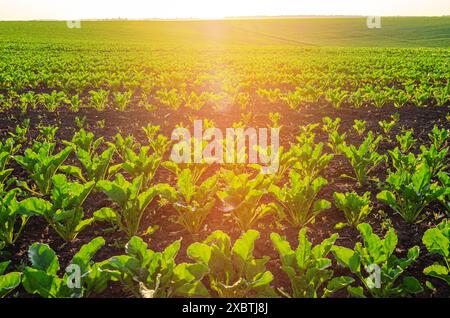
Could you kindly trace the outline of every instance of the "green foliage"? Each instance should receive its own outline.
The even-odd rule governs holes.
[[[334,108],[339,109],[344,102],[348,96],[348,92],[339,88],[334,88],[336,89],[330,89],[325,92],[325,96],[326,100],[330,102],[332,104]]]
[[[175,111],[179,109],[182,105],[182,100],[177,89],[171,89],[169,90],[165,88],[161,88],[163,89],[159,89],[156,93],[156,97],[162,105],[166,106],[170,109]]]
[[[82,171],[78,167],[70,166],[63,166],[59,169],[64,173],[72,175],[78,178],[82,181],[93,181],[97,182],[106,178],[107,171],[114,154],[115,150],[113,146],[108,147],[107,149],[100,154],[97,154],[98,149],[103,142],[103,138],[101,137],[97,139],[94,138],[94,134],[90,132],[86,132],[84,129],[80,129],[74,136],[71,143],[67,143],[72,146],[79,161],[86,172],[86,177],[82,176]]]
[[[316,298],[320,297],[324,298],[328,297],[337,291],[346,287],[354,282],[354,278],[342,276],[333,278],[334,274],[331,268],[332,262],[328,255],[339,235],[335,234],[314,247],[308,239],[306,234],[307,228],[300,230],[298,239],[299,243],[297,249],[293,250],[287,240],[276,233],[271,233],[271,239],[274,246],[279,253],[282,265],[282,269],[289,278],[293,293],[291,296],[282,291],[286,296],[296,298]]]
[[[395,127],[399,120],[400,119],[400,115],[398,113],[394,113],[396,114],[391,115],[391,121],[384,120],[379,122],[379,126],[381,127],[384,133],[384,134],[388,135],[393,128]]]
[[[269,177],[261,174],[252,179],[250,174],[241,174],[237,175],[232,171],[227,170],[222,172],[224,188],[217,193],[224,206],[224,213],[230,213],[237,224],[242,231],[246,231],[255,227],[258,222],[265,216],[274,212],[274,204],[265,205],[260,203],[262,197],[267,193],[272,181]]]
[[[346,224],[338,224],[337,228],[341,228],[347,225],[353,226],[355,227],[362,223],[365,219],[372,211],[372,205],[370,199],[370,192],[366,192],[363,196],[359,196],[356,192],[340,193],[335,192],[333,195],[336,207],[343,212],[346,218],[347,222]]]
[[[178,180],[181,176],[181,173],[186,169],[190,170],[190,173],[192,177],[193,183],[198,184],[202,176],[205,172],[207,169],[209,165],[205,163],[200,163],[196,164],[192,163],[182,163],[178,164],[172,161],[167,161],[162,163],[162,166],[169,171],[175,175]]]
[[[72,147],[68,146],[59,153],[54,153],[55,148],[55,144],[44,142],[45,143],[35,142],[32,148],[27,148],[25,151],[23,156],[15,156],[14,158],[18,164],[20,164],[28,173],[36,185],[39,192],[43,195],[48,195],[50,192],[52,179],[62,164],[68,157],[72,151]],[[23,186],[27,189],[34,192],[27,184],[23,183]]]
[[[95,220],[109,222],[116,226],[130,238],[139,233],[142,216],[149,204],[159,195],[169,196],[170,186],[166,184],[158,184],[148,188],[144,184],[144,178],[140,176],[136,178],[130,183],[119,173],[113,181],[102,180],[97,183],[97,187],[107,195],[109,199],[117,205],[117,209],[103,208],[94,213]]]
[[[103,238],[99,237],[94,239],[90,242],[82,246],[78,253],[73,257],[63,276],[59,277],[60,266],[58,258],[54,251],[47,244],[35,243],[30,246],[28,251],[28,255],[31,265],[24,268],[22,282],[23,286],[28,293],[38,295],[44,298],[81,298],[102,293],[106,288],[108,283],[111,278],[109,273],[101,270],[102,263],[93,263],[92,259],[98,251],[106,243]]]
[[[346,140],[347,134],[345,133],[341,134],[340,135],[338,131],[333,131],[329,133],[328,138],[329,140],[327,145],[335,155],[341,154],[343,148],[347,146],[346,145],[345,138]]]
[[[335,131],[338,131],[341,123],[341,118],[335,118],[334,120],[329,117],[325,117],[323,118],[322,119],[323,124],[322,129],[323,131],[329,134]]]
[[[21,145],[15,143],[14,139],[8,137],[4,142],[0,141],[0,186],[6,185],[4,184],[8,182],[12,178],[9,178],[14,169],[9,169],[8,166],[12,158],[17,152],[21,147]]]
[[[403,169],[399,169],[394,172],[390,172],[386,182],[386,186],[387,190],[382,191],[377,195],[377,199],[390,206],[393,210],[401,215],[404,220],[410,223],[414,223],[420,215],[425,207],[431,202],[437,199],[444,194],[445,190],[432,182],[432,174],[429,167],[425,164],[420,164],[416,167],[416,171],[412,173]]]
[[[166,152],[171,142],[168,138],[161,134],[158,134],[159,130],[160,130],[160,126],[157,126],[149,124],[148,123],[147,127],[143,127],[143,130],[145,133],[150,146],[154,153],[158,153],[162,157]]]
[[[108,103],[109,91],[106,91],[102,89],[101,89],[97,91],[93,90],[89,91],[90,97],[90,105],[98,111],[101,111],[105,109]]]
[[[57,130],[58,132],[59,127],[50,125],[48,126],[40,126],[39,128],[39,132],[41,136],[38,137],[41,138],[46,142],[53,142],[55,138],[56,134]]]
[[[133,94],[132,91],[127,91],[125,92],[115,92],[113,93],[114,101],[115,105],[118,107],[119,111],[125,111],[129,104],[130,104],[131,100]]]
[[[412,129],[403,132],[403,135],[396,135],[396,138],[398,142],[400,145],[400,150],[404,153],[408,153],[411,149],[416,143],[417,141],[413,136],[413,131]]]
[[[6,261],[8,262],[0,262],[0,299],[5,297],[9,294],[20,285],[21,280],[21,276],[22,274],[18,272],[10,272],[5,274],[5,272],[10,263],[10,261]]]
[[[108,271],[114,278],[122,283],[125,288],[133,293],[136,297],[149,298],[192,297],[207,297],[209,294],[202,282],[203,277],[208,274],[208,267],[203,264],[187,264],[189,263],[176,264],[175,259],[180,248],[181,241],[176,241],[161,252],[156,252],[148,248],[148,246],[140,237],[132,237],[126,246],[126,255],[115,256],[106,261],[102,269]]]
[[[252,230],[245,232],[231,247],[231,241],[229,236],[221,231],[215,231],[202,243],[195,243],[190,246],[187,251],[188,257],[200,264],[205,265],[208,269],[208,276],[211,290],[215,292],[218,297],[225,298],[271,297],[275,296],[275,292],[270,285],[273,279],[271,272],[266,270],[265,266],[270,258],[264,257],[259,259],[254,257],[253,253],[255,241],[259,238],[259,232]]]
[[[128,137],[123,138],[123,136],[119,133],[115,135],[115,143],[111,145],[115,147],[117,153],[120,157],[122,160],[126,160],[127,156],[127,153],[129,150],[134,151],[140,146],[135,140],[133,136],[131,135],[126,136]]]
[[[306,144],[311,144],[311,145],[315,143],[315,139],[316,135],[315,130],[321,125],[317,123],[309,123],[311,124],[303,125],[299,126],[300,134],[296,137],[297,143],[301,145]]]
[[[11,245],[15,243],[23,230],[29,219],[29,218],[35,214],[31,211],[24,209],[29,203],[31,199],[26,199],[21,202],[17,201],[17,195],[21,193],[19,189],[13,189],[8,192],[4,192],[0,193],[0,247],[2,244]]]
[[[55,112],[60,106],[69,102],[69,101],[65,92],[53,90],[50,94],[46,93],[43,93],[39,95],[39,100],[40,104],[46,108],[49,112]]]
[[[428,148],[422,145],[420,148],[421,150],[420,158],[425,162],[428,167],[430,167],[430,171],[433,178],[440,172],[447,168],[449,160],[448,156],[448,152],[450,148],[444,148],[440,150],[433,144]]]
[[[50,202],[39,198],[32,198],[25,200],[21,208],[24,212],[37,214],[43,216],[59,235],[63,239],[67,242],[71,242],[75,240],[79,233],[94,222],[94,218],[84,219],[83,203],[91,192],[95,185],[93,181],[84,184],[80,184],[76,182],[68,182],[65,175],[57,174],[52,179],[53,187],[51,191]]]
[[[440,129],[436,124],[430,134],[428,134],[428,136],[433,146],[439,151],[441,150],[448,145],[449,140],[450,136],[450,131],[447,129]]]
[[[366,129],[366,121],[362,120],[355,119],[354,121],[354,125],[352,126],[356,132],[357,132],[359,136],[363,135]]]
[[[349,161],[353,168],[355,173],[356,179],[360,185],[364,185],[368,183],[369,179],[369,173],[374,169],[384,160],[384,156],[376,152],[379,144],[382,139],[382,136],[374,137],[372,132],[369,132],[366,138],[358,148],[353,145],[348,146],[344,145],[340,148],[345,156]]]
[[[261,173],[268,174],[272,175],[275,183],[281,182],[284,177],[289,170],[299,161],[295,156],[300,154],[299,152],[295,155],[291,148],[289,151],[285,151],[285,147],[280,146],[277,153],[273,153],[275,150],[270,147],[265,148],[257,147],[258,154],[264,158],[273,158],[271,162],[271,167],[263,166],[259,164],[249,164],[248,166],[257,170]],[[309,156],[305,153],[302,153],[306,156]],[[301,165],[297,166],[301,169]]]
[[[191,170],[186,169],[181,172],[179,179],[178,177],[176,188],[172,190],[169,199],[175,209],[178,213],[175,222],[181,225],[192,235],[197,235],[203,229],[205,221],[215,204],[215,195],[218,188],[218,176],[216,175],[209,178],[199,185],[195,185],[192,175]]]
[[[448,214],[450,214],[450,177],[447,173],[442,172],[438,174],[438,177],[440,181],[442,186],[445,190],[439,198],[439,199],[446,209]]]
[[[437,227],[433,228],[427,230],[424,235],[422,240],[427,249],[430,254],[436,254],[442,257],[443,263],[436,263],[424,269],[424,273],[427,275],[445,281],[450,287],[450,222],[447,220],[443,220]]]
[[[402,171],[407,172],[411,174],[415,172],[420,163],[420,158],[415,158],[417,157],[413,154],[415,153],[410,152],[406,154],[401,151],[397,146],[396,148],[392,150],[388,150],[388,153],[391,159],[393,168],[397,171]]]
[[[158,202],[158,212],[167,213],[161,206],[169,199],[179,212],[189,217],[194,233],[218,224],[203,221],[208,212],[223,208],[237,219],[244,219],[243,227],[273,227],[280,224],[276,218],[261,219],[275,199],[268,184],[247,189],[247,184],[256,179],[255,166],[240,164],[163,164],[173,173],[159,172],[160,159],[164,160],[170,141],[159,133],[158,123],[167,131],[174,122],[205,118],[204,128],[223,127],[231,120],[234,127],[246,128],[258,123],[265,127],[280,127],[280,113],[286,135],[282,142],[285,148],[278,155],[280,169],[267,179],[291,194],[295,215],[313,215],[314,205],[321,197],[313,189],[314,181],[325,174],[332,184],[326,189],[341,192],[354,184],[335,183],[335,173],[349,166],[341,159],[350,137],[364,137],[371,128],[387,133],[381,149],[370,149],[351,164],[360,171],[350,174],[365,183],[364,191],[375,191],[375,184],[368,184],[371,177],[382,175],[388,167],[380,164],[371,171],[372,163],[359,165],[373,152],[386,151],[385,147],[400,147],[391,151],[391,175],[398,174],[399,186],[387,183],[383,189],[394,195],[394,206],[414,214],[425,204],[417,219],[426,211],[434,214],[436,220],[443,217],[444,206],[449,211],[448,153],[450,84],[448,80],[450,72],[448,27],[450,18],[385,18],[382,32],[365,29],[362,19],[267,19],[230,22],[202,22],[179,24],[165,21],[115,22],[87,22],[82,31],[68,30],[65,23],[36,21],[0,23],[2,57],[0,61],[0,110],[3,122],[0,149],[0,174],[1,222],[3,241],[16,242],[16,247],[0,241],[1,255],[13,254],[14,265],[21,268],[21,253],[29,235],[17,238],[25,222],[40,206],[68,237],[79,220],[79,214],[73,213],[73,222],[60,211],[72,210],[69,201],[73,180],[84,186],[113,179],[120,171],[132,185],[135,179],[142,178],[140,189],[131,193],[110,188],[110,197],[126,197],[124,207],[130,218],[123,218],[124,210],[115,202],[105,205],[102,194],[98,193],[84,204],[86,213],[98,206],[110,208],[97,213],[101,218],[119,220],[124,228],[139,228],[139,216],[153,209],[154,203],[144,208],[137,198],[153,186],[155,171],[159,179],[166,177],[175,189],[166,188],[160,195],[166,198]],[[405,131],[396,115],[378,124],[374,119],[396,107],[404,108],[406,130],[419,124],[437,125],[429,135],[430,144],[423,144],[423,131]],[[228,185],[226,178],[213,182],[202,177],[217,174],[217,167],[232,170],[235,176],[252,173],[242,187]],[[366,205],[349,195],[342,204],[360,224]],[[73,130],[72,124],[102,133],[104,140],[84,131],[68,145],[57,138]],[[132,282],[145,295],[186,296],[189,292],[175,293],[169,287],[160,289]],[[45,162],[62,151],[69,145],[75,155],[47,167]],[[292,125],[306,123],[291,152]],[[301,175],[299,189],[286,178],[291,170]],[[216,191],[209,182],[224,188],[220,204],[214,204]],[[65,174],[67,186],[54,186],[53,181],[59,173]],[[12,160],[17,155],[28,158],[25,171]],[[326,114],[322,132],[312,121]],[[418,176],[424,164],[429,167],[431,178]],[[34,159],[19,149],[21,144],[37,154]],[[305,49],[287,43],[288,37],[291,42],[312,44]],[[448,268],[439,254],[434,252],[433,260]],[[121,133],[112,144],[106,142],[116,130]],[[390,218],[376,219],[384,229]],[[325,283],[316,290],[317,297],[323,296]],[[428,106],[415,116],[415,106]],[[216,26],[220,32],[200,32]],[[330,165],[327,151],[335,155]],[[30,192],[9,189],[21,186]],[[180,269],[178,274],[189,276],[188,271]],[[402,42],[389,34],[401,34]],[[20,289],[19,297],[31,297]],[[148,124],[143,131],[137,131],[142,123]],[[201,280],[210,285],[207,273]],[[375,50],[367,47],[379,45],[384,48]],[[438,268],[434,268],[434,273],[447,273]],[[286,217],[286,209],[281,209],[280,216]],[[314,140],[316,134],[325,147]],[[360,289],[352,288],[353,294],[358,295]],[[131,133],[147,148],[143,149]],[[325,223],[329,217],[318,215]],[[399,46],[418,47],[410,50]],[[95,231],[103,231],[103,223]],[[256,33],[241,32],[256,29]],[[305,28],[312,32],[297,32]],[[349,44],[359,48],[342,47]]]
[[[279,123],[281,118],[281,114],[279,112],[275,112],[275,113],[270,112],[269,115],[269,119],[271,123],[272,124],[267,127],[272,128],[280,128],[281,130],[282,126]]]
[[[295,163],[293,167],[296,170],[303,176],[308,176],[312,178],[318,177],[321,173],[327,167],[329,163],[334,157],[332,154],[323,154],[323,142],[316,145],[310,143],[300,144],[292,145],[290,149],[291,154],[295,159]]]
[[[337,246],[333,246],[332,251],[339,264],[349,269],[361,282],[362,286],[346,288],[352,297],[366,297],[366,291],[373,297],[377,298],[398,297],[419,293],[424,290],[417,279],[411,276],[405,277],[401,282],[397,282],[409,266],[417,260],[420,250],[418,246],[414,246],[408,250],[406,258],[399,258],[393,255],[398,242],[398,238],[393,229],[389,230],[384,239],[382,239],[372,232],[370,225],[364,223],[357,226],[363,239],[363,243],[356,243],[354,250],[345,247]]]
[[[22,123],[22,127],[21,125],[17,125],[14,132],[9,132],[9,134],[12,138],[15,143],[23,143],[27,142],[27,140],[29,132],[30,123],[30,119],[24,119]]]
[[[111,168],[110,172],[116,172],[121,169],[125,170],[128,174],[134,178],[141,176],[143,177],[143,183],[145,186],[149,186],[161,162],[162,158],[159,153],[155,153],[149,154],[150,147],[146,146],[140,148],[139,153],[135,153],[132,149],[126,149],[124,153],[124,162],[115,166]]]
[[[318,200],[316,199],[321,188],[327,184],[327,180],[321,177],[315,178],[308,176],[303,177],[298,173],[296,171],[292,170],[289,175],[290,180],[289,185],[285,185],[281,188],[275,185],[271,186],[270,191],[274,194],[277,199],[277,210],[280,218],[295,227],[302,227],[310,223],[313,223],[318,214],[331,207],[331,203],[326,200]]]

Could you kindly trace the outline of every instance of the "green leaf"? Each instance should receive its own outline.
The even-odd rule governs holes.
[[[42,215],[40,216],[46,215],[46,214],[51,208],[51,203],[45,200],[39,198],[33,197],[21,201],[19,204],[18,213],[22,215],[32,216],[33,215]]]
[[[102,180],[97,183],[97,187],[107,195],[112,201],[116,202],[119,206],[123,207],[127,201],[128,200],[128,196],[124,187],[123,189],[120,185],[110,181]]]
[[[336,224],[334,228],[337,230],[340,230],[348,226],[350,224],[341,222],[337,224]]]
[[[352,266],[354,269],[354,265],[350,265],[350,263],[355,261],[355,256],[353,255],[357,254],[351,249],[345,247],[339,246],[333,246],[332,251],[335,257],[338,262],[339,263],[345,267],[349,268]]]
[[[443,233],[437,228],[433,228],[426,231],[422,239],[423,243],[426,247],[429,252],[434,254],[438,254],[446,258],[449,258],[450,248],[450,241],[448,237],[445,237]]]
[[[9,261],[4,262],[0,263],[0,275],[3,275],[5,272],[7,268],[11,262]]]
[[[90,262],[99,249],[104,246],[105,242],[105,240],[101,237],[97,237],[88,243],[82,246],[78,253],[72,258],[71,264],[75,264],[79,266],[80,266],[82,274],[84,274],[87,270]]]
[[[59,171],[67,175],[68,175],[72,176],[84,182],[86,182],[85,178],[83,176],[82,171],[79,167],[68,165],[64,165],[59,168]]]
[[[326,289],[327,294],[335,293],[336,292],[346,287],[354,282],[354,279],[350,277],[346,276],[339,276],[341,277],[336,277],[332,279],[332,280],[328,282]]]
[[[181,246],[181,239],[177,241],[176,241],[167,247],[163,252],[164,257],[168,260],[174,260],[177,255]]]
[[[193,182],[192,177],[191,170],[187,169],[184,169],[178,177],[177,186],[180,192],[188,203],[191,201],[191,197],[194,195],[195,191],[195,186]]]
[[[420,283],[416,278],[410,276],[403,278],[403,286],[405,290],[409,293],[413,294],[417,294],[423,292],[423,289]]]
[[[109,208],[103,208],[99,210],[95,212],[94,211],[94,216],[95,220],[103,222],[117,223],[118,219],[119,221],[119,217],[118,215],[113,209]]]
[[[238,269],[243,270],[248,260],[252,258],[255,240],[259,238],[259,232],[253,230],[249,230],[240,237],[235,243],[232,249],[232,253],[236,258]]]
[[[19,285],[21,281],[21,273],[16,272],[12,272],[5,275],[0,276],[0,298],[3,298],[12,291],[19,286]]]
[[[188,247],[187,252],[188,257],[194,260],[203,264],[209,264],[209,263],[211,256],[211,247],[206,244],[197,242],[192,244]]]
[[[386,235],[383,242],[385,252],[388,257],[393,254],[398,243],[398,239],[396,233],[395,235],[395,231],[391,228]]]
[[[361,259],[359,254],[357,253],[355,253],[350,257],[349,262],[349,268],[352,272],[353,273],[360,273]]]
[[[42,271],[50,275],[56,275],[60,268],[59,262],[57,257],[54,251],[46,244],[34,243],[29,247],[28,254],[30,260],[34,268]]]
[[[415,246],[409,249],[407,254],[408,260],[414,261],[419,257],[420,253],[420,248],[417,246]]]
[[[362,287],[350,287],[350,285],[347,289],[349,293],[352,297],[359,298],[366,298],[365,294],[364,296],[364,291]]]
[[[450,279],[449,270],[445,266],[438,264],[434,264],[424,269],[424,274],[433,277],[443,280],[450,286]]]
[[[161,188],[162,189],[163,188],[162,185],[158,185],[153,187],[152,187],[146,191],[140,194],[138,199],[139,203],[139,210],[145,210],[147,207],[155,197],[159,194]]]
[[[307,230],[308,229],[304,228],[300,230],[298,240],[299,242],[298,247],[296,251],[296,256],[297,266],[301,269],[306,269],[308,264],[308,262],[311,256],[311,251],[312,245],[308,240],[306,234]]]
[[[436,292],[436,289],[432,283],[428,281],[426,281],[425,284],[426,287],[434,293]]]
[[[383,202],[388,204],[388,205],[392,206],[396,205],[396,200],[395,195],[391,192],[386,190],[381,192],[377,195],[377,199]]]
[[[271,239],[280,256],[282,263],[284,266],[288,266],[292,268],[295,268],[296,264],[296,256],[289,243],[286,239],[281,237],[280,235],[276,233],[272,233],[271,235]]]
[[[272,282],[273,278],[272,272],[266,271],[257,279],[251,283],[253,288],[262,287],[268,285]]]
[[[153,225],[155,226],[149,226],[145,232],[144,231],[143,236],[149,236],[153,234],[161,228],[157,225]]]
[[[135,257],[141,261],[145,259],[147,251],[148,246],[140,237],[134,236],[129,241],[126,246],[126,251],[127,255]]]
[[[201,264],[188,264],[184,263],[176,266],[174,270],[174,281],[176,282],[176,286],[175,295],[183,297],[209,297],[209,293],[205,286],[200,282],[203,277],[207,275],[209,271],[208,266]]]
[[[45,272],[41,270],[29,267],[26,267],[23,272],[23,276],[22,283],[26,291],[31,294],[37,294],[45,298],[56,298],[61,285],[61,280],[54,275]]]

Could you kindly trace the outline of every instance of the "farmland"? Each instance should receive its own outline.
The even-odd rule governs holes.
[[[208,21],[82,21],[80,29],[69,29],[65,22],[0,22],[0,297],[228,297],[232,298],[265,297],[313,298],[318,297],[450,297],[450,222],[450,175],[449,158],[450,136],[450,17],[434,18],[385,18],[381,29],[368,29],[363,18],[271,19]],[[267,128],[279,129],[278,170],[264,175],[259,164],[218,162],[177,163],[171,160],[175,142],[170,138],[177,127],[192,131],[197,120],[206,128],[226,129]],[[82,272],[80,287],[67,286],[74,265]],[[370,279],[378,273],[379,284]]]

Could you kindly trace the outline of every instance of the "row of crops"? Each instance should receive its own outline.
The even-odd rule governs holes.
[[[116,134],[110,142],[80,128],[70,140],[56,140],[57,126],[40,127],[38,136],[31,142],[27,139],[29,125],[25,119],[0,145],[0,243],[5,255],[20,240],[30,220],[41,219],[68,245],[73,244],[79,235],[94,228],[119,234],[118,243],[124,252],[99,261],[95,255],[102,249],[109,249],[103,237],[95,237],[73,254],[67,268],[61,268],[56,252],[46,244],[36,242],[28,245],[27,260],[13,272],[9,267],[10,261],[0,263],[0,296],[12,295],[17,287],[28,293],[45,297],[85,297],[101,295],[112,284],[119,284],[124,292],[139,297],[329,297],[335,294],[357,297],[394,297],[420,295],[425,289],[434,290],[433,281],[450,285],[450,225],[448,221],[450,210],[450,182],[448,158],[450,130],[436,126],[429,131],[426,143],[418,144],[411,129],[394,136],[388,133],[398,124],[399,114],[394,114],[389,119],[378,122],[382,133],[367,131],[365,120],[355,120],[351,131],[343,132],[340,128],[341,119],[325,117],[321,123],[301,126],[293,143],[277,153],[280,165],[275,175],[259,174],[259,165],[223,164],[211,173],[207,164],[177,164],[166,159],[172,142],[161,133],[159,126],[149,125],[143,128],[147,141],[141,144],[131,135]],[[399,251],[396,231],[391,225],[383,238],[377,235],[366,221],[374,212],[374,203],[383,205],[393,214],[397,214],[412,228],[429,217],[428,208],[434,208],[434,224],[423,235],[420,246],[409,246],[407,251]],[[146,242],[157,229],[158,223],[144,229],[142,219],[153,209],[164,212],[169,208],[176,212],[171,219],[192,242],[182,252],[186,257],[184,263],[176,260],[181,248],[181,239],[157,250],[151,250]],[[343,177],[353,180],[360,189],[369,185],[374,187],[374,193],[357,191],[334,192],[330,200],[323,198],[320,190],[330,182],[324,176],[327,169],[334,161],[343,161],[352,167],[352,173]],[[254,255],[255,244],[260,236],[260,228],[269,221],[281,225],[270,236],[272,244],[264,249],[275,249],[279,257],[281,271],[290,281],[290,288],[284,289],[274,283],[274,276],[266,266],[271,257]],[[336,233],[320,242],[309,241],[307,229],[333,206],[345,217],[346,222],[334,224]],[[214,210],[220,210],[224,218],[229,218],[241,234],[236,240],[223,231],[213,231],[204,240],[200,239],[211,214]],[[435,263],[420,269],[429,278],[424,285],[407,270],[416,262],[421,252],[434,255]],[[340,246],[338,230],[354,227],[359,233],[352,248]],[[91,195],[104,195],[110,203],[87,214],[85,203]],[[289,242],[283,234],[285,229],[298,230],[298,243]],[[174,178],[174,182],[162,182],[154,177],[164,169]],[[381,167],[387,171],[386,179],[375,178],[372,171]],[[387,138],[393,147],[385,153],[379,150],[380,143]],[[359,135],[363,141],[355,145],[346,140],[347,134]],[[328,142],[318,142],[315,137],[319,131],[326,134]],[[277,126],[277,115],[271,114],[272,122]]]
[[[175,50],[159,50],[156,46],[132,51],[124,47],[97,50],[91,45],[82,44],[72,49],[77,49],[77,55],[66,46],[53,45],[48,48],[36,45],[14,43],[2,48],[2,59],[0,63],[0,100],[5,110],[19,107],[23,115],[40,105],[51,112],[62,106],[76,112],[84,106],[102,111],[107,105],[122,112],[134,104],[154,112],[161,104],[174,111],[184,106],[193,111],[211,107],[215,109],[227,108],[230,104],[244,112],[261,103],[282,104],[296,110],[305,105],[313,106],[318,103],[326,103],[336,108],[347,107],[358,108],[369,105],[379,108],[386,106],[401,108],[409,104],[421,107],[432,105],[442,106],[449,102],[450,87],[445,78],[449,71],[449,52],[443,49],[392,49],[386,52],[381,49],[307,49],[287,47],[280,56],[276,48],[195,49],[189,48],[180,53]],[[254,50],[262,51],[255,55]]]

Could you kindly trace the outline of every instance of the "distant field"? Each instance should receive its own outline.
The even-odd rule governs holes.
[[[365,18],[293,18],[209,21],[102,21],[96,22],[90,21],[82,22],[82,29],[68,29],[65,22],[0,22],[0,41],[7,42],[56,42],[87,41],[129,44],[135,43],[153,45],[174,44],[237,45],[245,44],[260,45],[296,45],[319,46],[356,47],[450,47],[450,17],[444,17],[416,18],[382,18],[382,29],[367,29]]]

